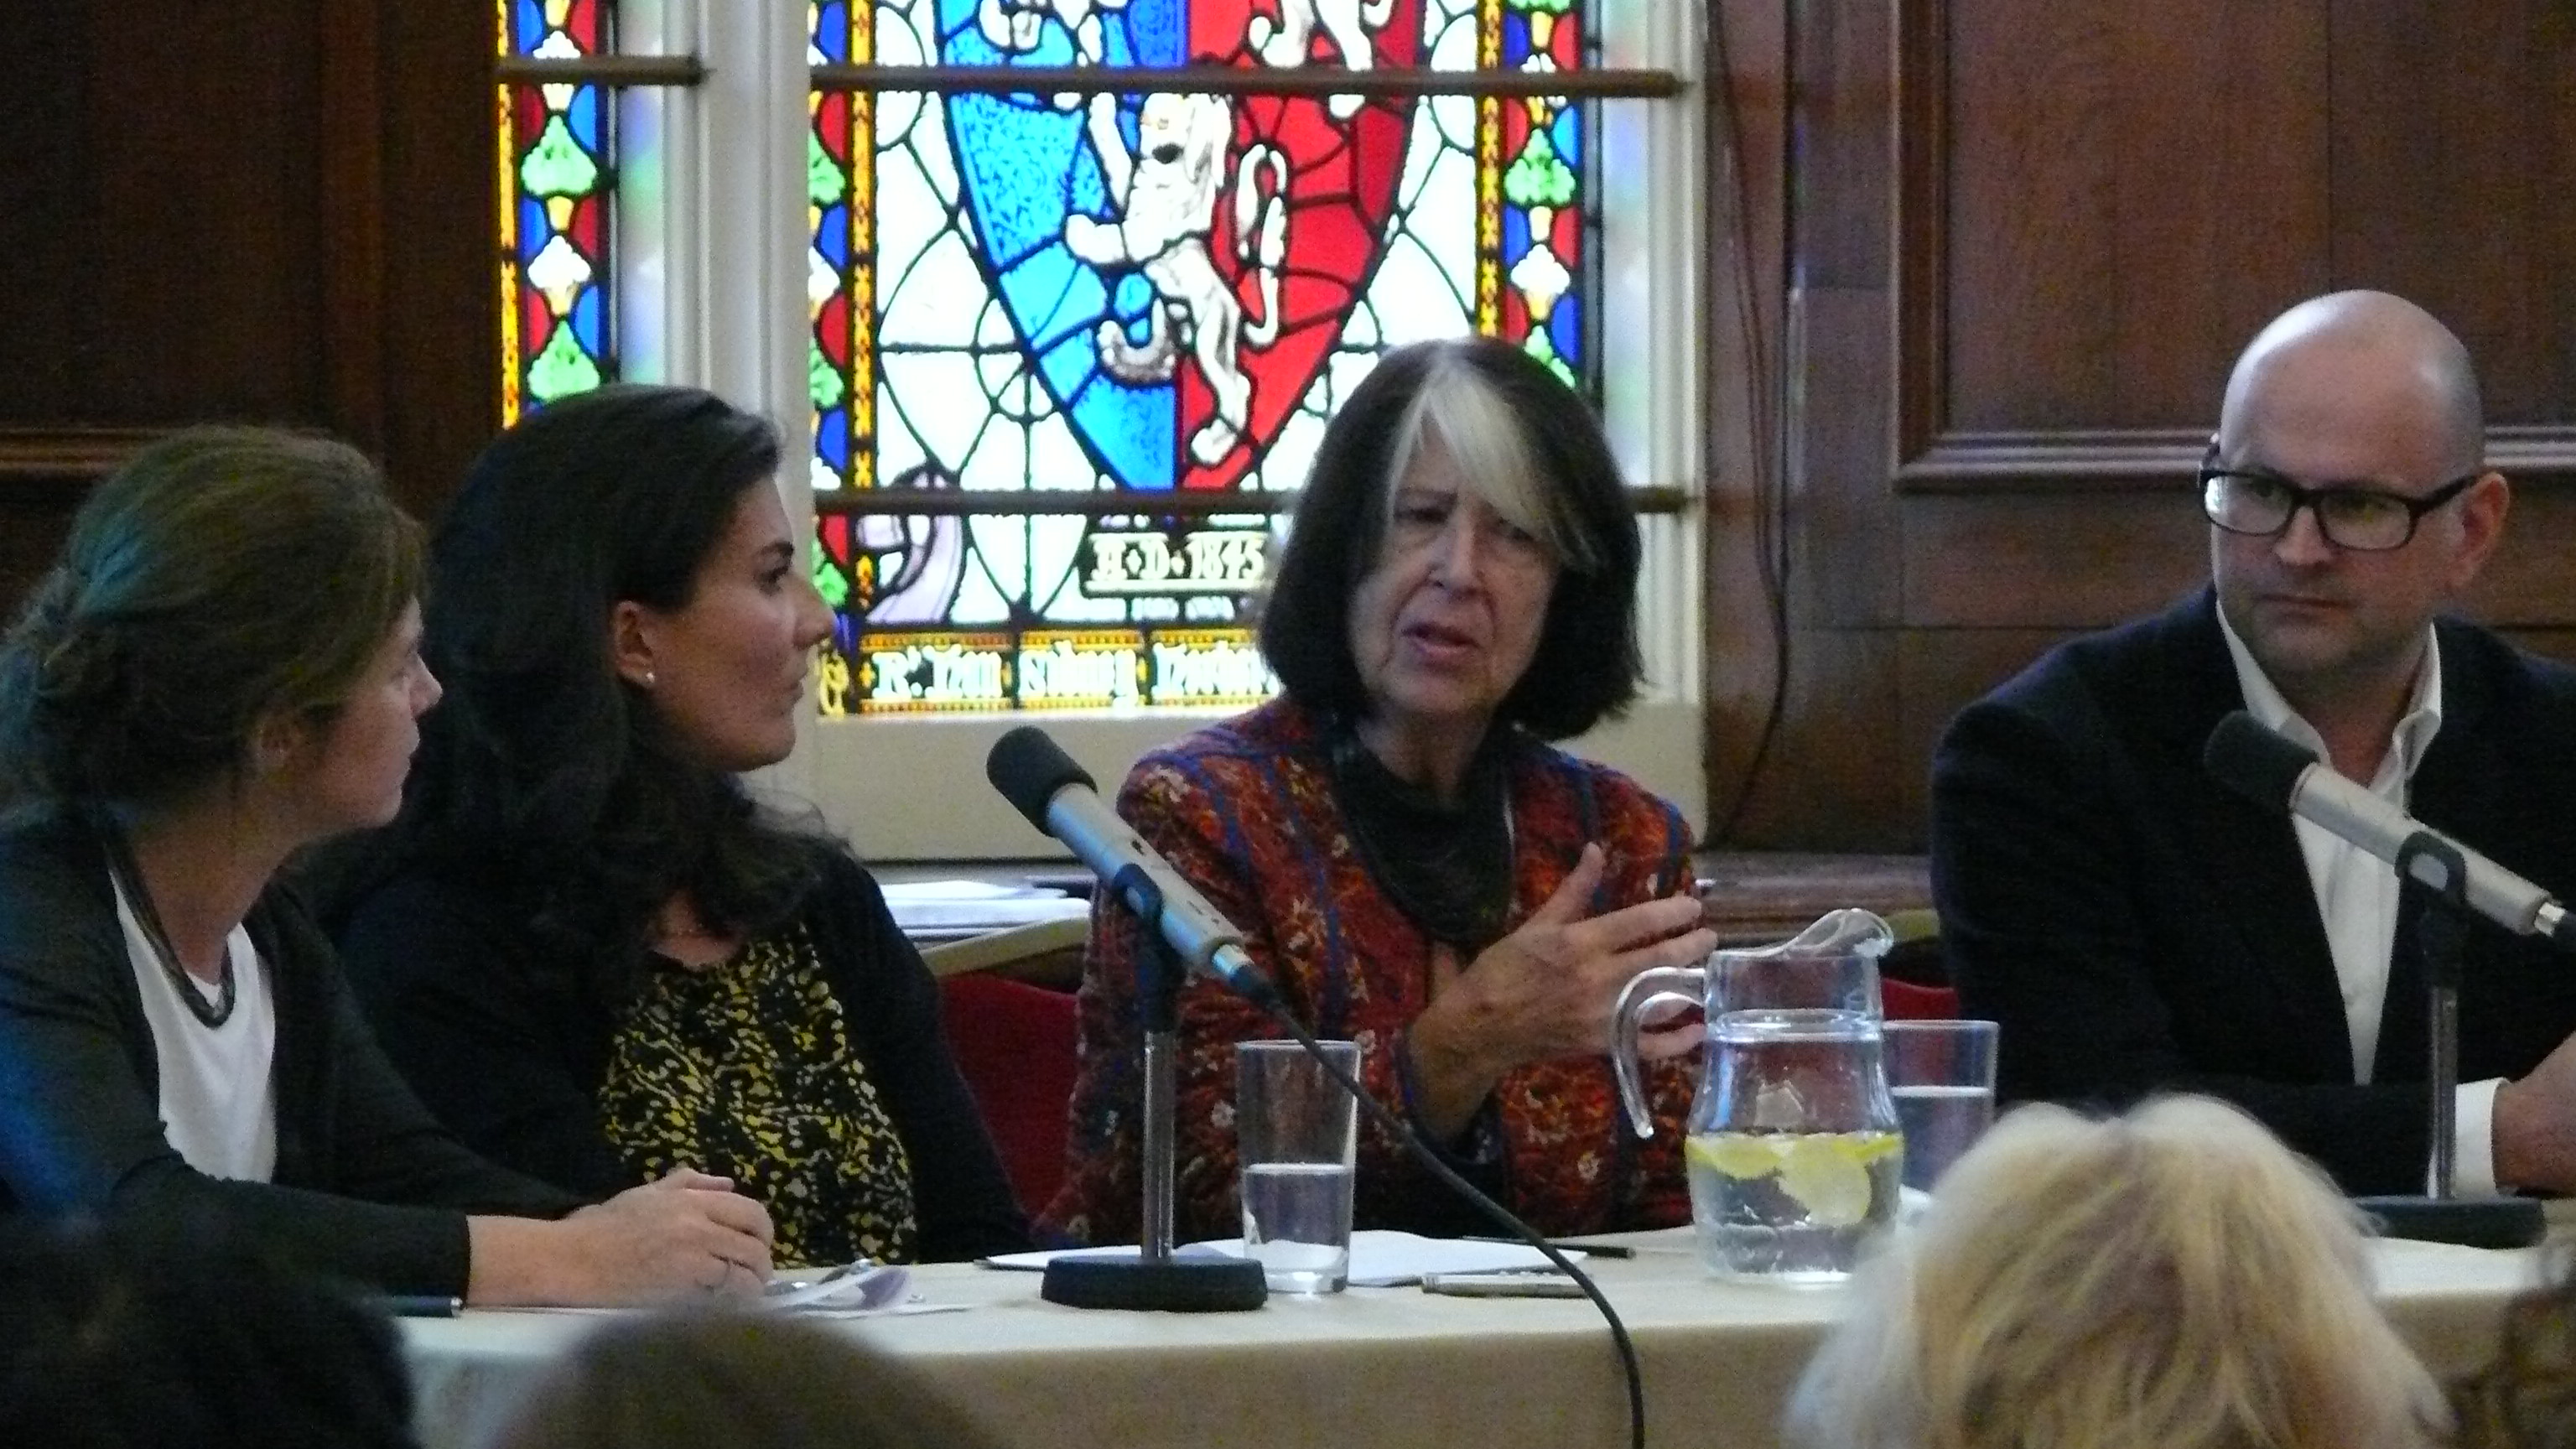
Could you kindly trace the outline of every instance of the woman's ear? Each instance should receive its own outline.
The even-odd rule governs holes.
[[[300,752],[317,744],[319,731],[308,712],[279,710],[263,715],[254,725],[248,743],[248,762],[253,778],[262,779],[278,775],[292,763]]]
[[[609,655],[613,671],[622,679],[639,689],[650,690],[657,684],[654,615],[646,606],[631,600],[621,600],[613,606],[609,621]]]

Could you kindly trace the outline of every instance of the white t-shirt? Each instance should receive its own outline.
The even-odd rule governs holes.
[[[225,940],[236,984],[235,1009],[220,1027],[208,1027],[178,994],[194,990],[209,1007],[220,1001],[220,989],[188,977],[184,985],[170,979],[120,884],[116,885],[117,914],[154,1042],[159,1076],[159,1109],[168,1142],[193,1169],[217,1178],[269,1181],[276,1163],[275,1097],[272,1064],[277,1019],[266,968],[253,949],[245,930],[237,925]]]

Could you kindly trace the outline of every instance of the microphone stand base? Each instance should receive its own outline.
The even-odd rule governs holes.
[[[1067,1307],[1188,1312],[1236,1311],[1263,1308],[1268,1292],[1262,1264],[1247,1259],[1190,1257],[1150,1263],[1140,1258],[1059,1258],[1045,1267],[1040,1297]]]
[[[2465,1199],[2440,1199],[2424,1196],[2362,1196],[2352,1200],[2385,1237],[2487,1248],[2527,1247],[2540,1241],[2546,1228],[2542,1203],[2533,1199],[2508,1197]]]

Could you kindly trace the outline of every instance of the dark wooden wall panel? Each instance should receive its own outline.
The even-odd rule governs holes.
[[[1780,34],[1776,52],[1736,50],[1729,78],[1743,95],[1785,88],[1778,191],[1722,198],[1734,211],[1782,214],[1776,250],[1752,258],[1751,278],[1782,290],[1781,343],[1761,378],[1786,419],[1776,506],[1728,476],[1760,443],[1734,431],[1759,409],[1713,414],[1711,600],[1748,591],[1724,529],[1776,527],[1785,542],[1788,680],[1784,720],[1726,847],[1920,849],[1928,752],[1951,713],[2061,639],[2163,606],[2205,579],[2207,542],[2189,482],[2235,354],[2264,321],[2300,298],[2343,286],[2382,286],[2421,300],[2468,340],[2487,384],[2493,459],[2517,480],[2508,538],[2469,607],[2540,649],[2566,654],[2576,637],[2576,304],[2576,7],[2559,0],[2117,0],[1847,0],[1721,6],[1736,35]],[[1747,759],[1767,699],[1728,680],[1711,689],[1711,759]],[[1712,675],[1734,664],[1765,680],[1772,651],[1712,643]],[[1733,781],[1712,777],[1721,822]]]
[[[1800,850],[1870,850],[1890,807],[1917,792],[1912,764],[1903,754],[1897,725],[1902,703],[1897,668],[1900,633],[1887,630],[1799,630],[1790,655],[1791,692],[1783,724],[1741,817],[1740,835],[1765,842],[1794,827]]]
[[[2459,332],[2480,362],[2492,422],[2566,425],[2576,387],[2576,288],[2570,276],[2576,244],[2576,6],[2560,0],[2336,0],[2331,9],[2337,42],[2333,87],[2336,142],[2331,171],[2336,201],[2333,265],[2339,280],[2397,290],[2424,303]]]
[[[2469,607],[2478,618],[2523,629],[2547,629],[2576,622],[2576,509],[2576,494],[2563,485],[2524,485],[2516,491],[2506,525],[2505,536],[2473,594]]]
[[[1948,258],[1946,419],[1951,426],[1979,430],[2058,430],[2105,416],[2117,391],[2116,313],[2104,304],[2117,262],[2116,176],[2112,168],[2119,55],[2096,15],[2079,5],[1979,4],[1953,0],[1947,28],[1947,197],[1924,196],[1925,212],[1942,218]],[[1900,125],[1928,121],[1940,93],[1915,96]],[[1956,166],[1960,156],[1990,157],[1992,165]],[[2052,366],[2033,366],[2034,354],[2048,356]]]
[[[2206,532],[2185,483],[2162,492],[2024,494],[2001,503],[1991,498],[1931,497],[1904,508],[1908,625],[1933,629],[2080,629],[2157,607],[2191,589],[2206,575]]]
[[[1995,679],[2006,677],[2070,635],[2073,631],[2015,629],[1946,630],[1908,629],[1899,633],[1898,674],[1899,709],[1893,723],[1895,792],[1870,823],[1880,826],[1890,808],[1920,814],[1925,810],[1929,776],[1924,767],[1943,728],[1959,710],[1985,692]],[[1863,836],[1856,844],[1873,847],[1877,841]]]
[[[421,5],[389,0],[379,6],[381,34],[374,59],[385,108],[375,139],[385,243],[377,281],[375,381],[381,396],[382,450],[395,493],[422,518],[432,518],[458,487],[470,462],[499,430],[495,92],[488,80],[493,18],[487,6]]]
[[[69,380],[80,367],[82,297],[71,281],[85,272],[81,244],[90,208],[79,190],[62,179],[94,168],[86,127],[63,127],[60,117],[82,115],[87,107],[87,35],[77,27],[65,27],[44,6],[0,6],[0,53],[11,57],[11,83],[0,86],[0,150],[11,162],[0,166],[0,254],[12,280],[44,279],[44,286],[0,286],[0,419],[64,416],[73,392]],[[44,164],[33,154],[41,146]]]
[[[73,42],[51,60],[82,65],[79,106],[10,148],[38,153],[69,129],[77,140],[61,158],[34,157],[63,248],[46,259],[69,266],[25,281],[57,296],[46,303],[56,363],[32,392],[0,394],[0,413],[15,421],[154,426],[187,416],[314,418],[321,375],[313,339],[321,311],[321,218],[317,210],[317,35],[311,3],[257,0],[240,5],[198,6],[187,25],[138,25],[116,6],[84,6],[90,25],[55,21]]]
[[[1830,184],[1850,204],[1831,207],[1793,205],[1788,213],[1803,288],[1810,290],[1884,287],[1891,243],[1884,217],[1894,200],[1881,129],[1872,122],[1886,113],[1894,80],[1887,67],[1893,12],[1884,3],[1838,4],[1802,7],[1794,54],[1802,124],[1794,138],[1792,185]]]
[[[1786,215],[1789,14],[1779,0],[1711,0],[1702,69],[1711,79],[1703,129],[1708,252],[1702,276],[1709,320],[1701,399],[1708,426],[1704,525],[1707,567],[1701,691],[1711,722],[1702,751],[1711,835],[1732,837],[1747,818],[1780,663],[1770,622],[1774,608],[1786,606],[1772,587],[1776,550],[1770,500],[1781,478],[1780,350],[1787,331]]]
[[[2117,118],[2105,139],[2115,195],[2106,282],[2113,325],[2113,392],[2079,426],[2207,429],[2212,387],[2248,336],[2278,308],[2280,298],[2314,294],[2329,284],[2322,249],[2328,230],[2326,89],[2327,47],[2322,15],[2309,5],[2191,0],[2185,3],[2050,7],[2094,11],[2110,29]]]
[[[489,7],[404,5],[397,0],[190,0],[181,23],[138,25],[132,7],[83,0],[53,6],[0,5],[0,53],[10,57],[12,80],[0,89],[0,502],[0,609],[9,609],[54,549],[87,482],[148,437],[198,421],[233,420],[323,428],[383,458],[400,497],[417,512],[433,511],[498,422],[493,358],[491,16]]]
[[[1791,473],[1810,481],[1790,504],[1792,579],[1812,581],[1794,596],[1793,617],[1811,627],[1861,628],[1890,626],[1902,620],[1902,538],[1881,526],[1888,498],[1884,469],[1890,421],[1883,410],[1850,412],[1820,407],[1795,412]],[[1811,287],[1803,293],[1794,322],[1802,331],[1792,360],[1853,390],[1883,392],[1888,380],[1888,295],[1885,289]]]
[[[60,537],[65,515],[60,487],[21,479],[0,478],[0,600],[9,601],[11,611],[50,564]]]
[[[2148,7],[2108,3],[2030,5],[2004,0],[1919,0],[1900,64],[1909,79],[1894,125],[1932,140],[1908,150],[1904,182],[1905,238],[1929,263],[1900,299],[1918,342],[1903,386],[1930,401],[1908,440],[1910,457],[1948,434],[2059,437],[2200,428],[2208,391],[2249,332],[2283,303],[2326,284],[2326,61],[2322,13],[2307,5],[2250,6],[2198,0]]]

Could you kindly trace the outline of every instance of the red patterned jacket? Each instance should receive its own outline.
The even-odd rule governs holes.
[[[1358,1041],[1363,1082],[1377,1099],[1405,1115],[1396,1062],[1408,1026],[1427,1004],[1432,941],[1395,907],[1365,868],[1333,796],[1320,722],[1283,698],[1143,758],[1119,793],[1118,811],[1246,935],[1248,949],[1299,1018],[1320,1036]],[[1679,1135],[1698,1071],[1696,1055],[1648,1067],[1658,1133],[1643,1141],[1625,1126],[1608,1057],[1594,1054],[1524,1065],[1501,1079],[1484,1114],[1488,1147],[1461,1167],[1541,1231],[1558,1234],[1663,1226],[1689,1220]],[[1136,922],[1121,906],[1096,906],[1080,1002],[1080,1064],[1072,1101],[1067,1181],[1042,1220],[1053,1235],[1102,1244],[1136,1242],[1140,1212],[1141,1036],[1134,1009]],[[1687,882],[1692,838],[1676,810],[1619,773],[1525,738],[1508,767],[1516,870],[1512,930],[1552,894],[1589,840],[1604,844],[1608,870],[1591,906],[1594,914],[1665,895]],[[1283,1035],[1257,1008],[1200,979],[1180,997],[1176,1231],[1181,1242],[1240,1233],[1233,1113],[1235,1042]],[[1365,1113],[1361,1118],[1355,1225],[1432,1231],[1487,1230]]]

